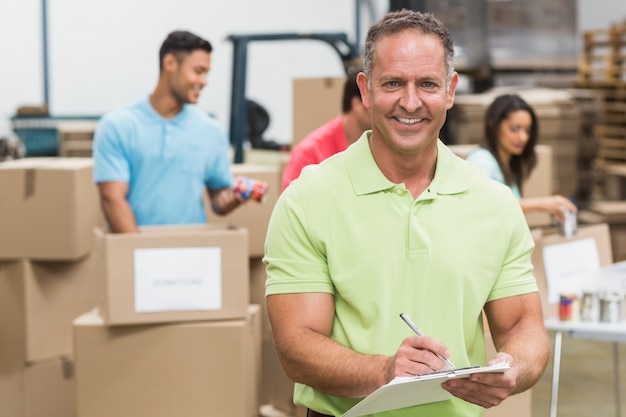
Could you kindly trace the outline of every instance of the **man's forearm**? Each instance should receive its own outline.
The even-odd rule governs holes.
[[[546,331],[540,326],[530,326],[510,337],[498,347],[498,351],[509,353],[515,359],[515,366],[519,366],[519,375],[516,388],[513,393],[520,393],[532,387],[539,379],[545,370],[548,360],[550,352],[549,342]]]
[[[125,201],[106,201],[102,203],[102,208],[111,233],[135,233],[139,231],[133,212],[129,204]]]

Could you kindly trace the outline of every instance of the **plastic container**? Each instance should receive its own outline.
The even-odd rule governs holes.
[[[40,156],[57,156],[59,152],[57,125],[61,122],[71,120],[98,120],[101,116],[77,116],[13,116],[11,119],[13,130],[23,144],[25,149],[25,157]]]

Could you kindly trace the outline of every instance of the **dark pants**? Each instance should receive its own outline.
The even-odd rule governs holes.
[[[328,415],[322,414],[310,409],[307,409],[307,417],[334,417]]]

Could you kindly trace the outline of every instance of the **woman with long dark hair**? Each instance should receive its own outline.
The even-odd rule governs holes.
[[[495,98],[486,111],[485,120],[485,136],[480,148],[470,153],[466,159],[481,166],[492,179],[509,186],[519,201],[524,213],[535,211],[542,211],[547,212],[554,216],[559,222],[563,222],[565,218],[564,210],[576,212],[576,206],[568,199],[561,195],[534,197],[524,197],[522,186],[536,165],[537,159],[535,148],[538,138],[538,121],[535,113],[531,106],[517,94],[504,94]]]

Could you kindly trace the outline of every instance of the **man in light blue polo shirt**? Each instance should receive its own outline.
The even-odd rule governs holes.
[[[369,29],[365,45],[364,69],[357,79],[365,107],[371,111],[372,128],[345,151],[303,171],[280,196],[269,223],[264,261],[267,265],[266,302],[276,350],[286,374],[295,382],[294,403],[308,407],[308,417],[340,416],[364,398],[396,377],[409,377],[449,368],[446,359],[458,367],[509,362],[511,368],[501,373],[474,374],[468,379],[450,379],[442,385],[452,398],[442,401],[376,413],[376,417],[477,417],[509,396],[527,390],[538,380],[546,366],[550,349],[530,257],[534,244],[520,206],[507,187],[489,179],[481,169],[455,156],[437,137],[452,104],[459,75],[453,70],[454,48],[450,33],[433,15],[404,10],[389,13]],[[483,311],[488,320],[497,355],[487,359],[483,323]],[[425,333],[417,336],[398,315],[405,312]]]
[[[94,160],[94,179],[99,188],[102,207],[111,232],[136,232],[141,225],[166,225],[206,223],[206,217],[203,202],[203,193],[207,188],[213,211],[219,215],[228,213],[245,201],[233,190],[234,180],[230,171],[227,137],[215,121],[193,105],[198,101],[200,92],[207,82],[207,75],[210,68],[212,47],[209,42],[187,31],[174,31],[167,36],[159,51],[160,73],[158,82],[151,95],[131,105],[120,108],[103,116],[95,133],[93,154]]]

